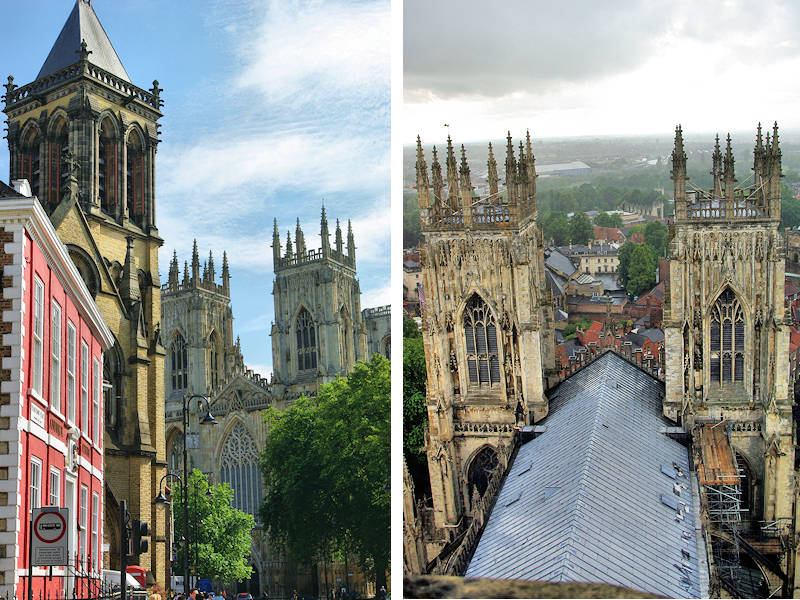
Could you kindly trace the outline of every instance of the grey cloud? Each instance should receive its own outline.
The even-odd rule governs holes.
[[[480,0],[444,1],[406,0],[404,4],[404,55],[405,87],[408,94],[424,94],[426,90],[439,97],[468,96],[496,96],[517,91],[541,91],[559,83],[582,81],[630,69],[641,63],[654,51],[656,37],[667,29],[670,20],[663,18],[671,4],[665,0],[635,0],[611,3],[583,0],[555,2],[547,0],[488,3]]]
[[[800,24],[800,4],[788,0],[695,2],[688,0],[631,0],[608,2],[593,0],[554,1],[544,0],[489,3],[481,0],[443,1],[406,0],[404,4],[404,66],[406,102],[419,102],[431,97],[449,98],[461,96],[495,97],[515,92],[545,92],[563,84],[581,83],[634,69],[653,55],[666,38],[725,44],[732,61],[748,63],[796,55],[800,49],[793,33]]]

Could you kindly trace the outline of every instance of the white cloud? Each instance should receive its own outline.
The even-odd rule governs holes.
[[[381,287],[371,289],[361,295],[361,303],[362,309],[388,305],[392,303],[391,285],[387,284]]]

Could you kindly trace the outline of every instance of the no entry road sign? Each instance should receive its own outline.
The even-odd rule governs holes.
[[[69,519],[69,512],[67,508],[44,507],[32,510],[33,535],[32,540],[32,566],[60,566],[69,564],[68,552],[70,532],[68,527]]]

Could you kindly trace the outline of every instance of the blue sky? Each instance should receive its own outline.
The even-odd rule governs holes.
[[[273,320],[271,239],[273,218],[277,218],[283,238],[299,216],[309,247],[318,247],[320,209],[324,200],[332,232],[337,218],[353,221],[363,308],[389,304],[390,106],[390,1],[150,0],[93,0],[93,6],[134,84],[147,90],[157,78],[163,91],[162,141],[157,154],[157,226],[165,241],[159,260],[162,281],[166,281],[169,260],[176,249],[181,263],[191,258],[192,239],[196,237],[202,258],[212,249],[218,274],[224,249],[230,261],[234,334],[240,336],[246,363],[264,375],[271,373],[270,325]],[[74,4],[73,0],[39,0],[4,6],[4,51],[0,56],[0,78],[12,74],[19,86],[33,81]],[[8,180],[8,148],[4,141],[0,156],[0,179]]]

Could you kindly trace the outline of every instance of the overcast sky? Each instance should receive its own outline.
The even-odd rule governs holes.
[[[272,218],[277,218],[283,238],[299,216],[310,248],[319,247],[320,208],[324,200],[333,233],[336,218],[353,220],[363,308],[389,303],[389,112],[389,62],[390,0],[94,0],[93,6],[133,83],[147,90],[157,78],[163,91],[162,141],[157,154],[157,226],[165,243],[159,254],[161,281],[165,282],[174,249],[180,261],[191,260],[192,239],[197,238],[202,261],[213,249],[218,276],[224,249],[230,258],[234,333],[241,336],[245,362],[266,376],[272,369],[270,325],[274,318],[272,295]],[[33,81],[74,5],[74,0],[38,0],[4,4],[4,50],[0,55],[0,76],[13,75],[20,86]],[[8,178],[8,149],[4,141],[0,150],[0,181]]]
[[[447,135],[446,122],[456,143],[501,138],[509,128],[517,138],[529,127],[534,138],[584,135],[670,133],[679,122],[688,133],[754,129],[757,122],[771,123],[776,119],[783,129],[800,129],[800,46],[797,33],[800,23],[800,2],[773,0],[724,0],[696,2],[692,0],[622,0],[608,3],[594,0],[515,0],[489,4],[479,0],[404,0],[404,143],[411,143],[419,133],[425,144],[441,142]]]

